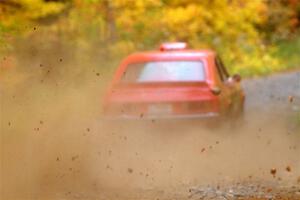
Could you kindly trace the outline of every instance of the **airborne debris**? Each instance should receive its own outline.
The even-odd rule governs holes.
[[[275,178],[277,171],[277,169],[276,168],[272,168],[270,171],[270,172]]]
[[[128,167],[128,171],[127,169],[128,173],[133,173],[133,169],[129,168]]]
[[[75,156],[74,156],[70,159],[73,161],[74,161],[80,157],[77,155]]]
[[[273,191],[272,188],[268,188],[266,192],[269,193],[271,193]]]
[[[288,99],[291,104],[294,100],[294,96],[289,96]]]

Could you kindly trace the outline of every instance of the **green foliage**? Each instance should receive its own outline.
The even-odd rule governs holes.
[[[300,37],[296,37],[288,40],[277,42],[276,45],[279,48],[277,49],[279,50],[274,53],[274,57],[277,57],[285,63],[285,67],[289,69],[294,67],[300,64],[300,58],[299,54],[300,50]]]

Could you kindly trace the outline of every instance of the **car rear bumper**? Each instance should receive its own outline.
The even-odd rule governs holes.
[[[104,119],[107,120],[113,120],[111,121],[118,120],[116,121],[123,120],[131,120],[136,121],[134,120],[142,121],[161,120],[165,121],[172,120],[196,120],[200,119],[203,120],[208,119],[212,119],[219,118],[220,116],[220,114],[215,112],[211,112],[207,113],[195,114],[190,114],[172,115],[144,115],[138,116],[128,115],[110,116],[105,116]]]

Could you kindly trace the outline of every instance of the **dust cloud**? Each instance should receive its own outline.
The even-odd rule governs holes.
[[[268,183],[290,187],[299,185],[300,169],[300,141],[298,130],[289,128],[286,120],[273,114],[271,110],[265,111],[246,112],[245,124],[231,129],[226,123],[216,129],[198,122],[165,122],[153,121],[137,123],[127,122],[108,122],[102,119],[101,108],[101,97],[105,91],[108,78],[97,72],[97,65],[93,63],[91,68],[83,68],[77,63],[64,63],[64,57],[54,56],[50,59],[54,60],[51,68],[43,69],[47,64],[37,62],[25,64],[40,67],[23,70],[19,63],[14,69],[9,69],[1,79],[1,182],[1,199],[11,200],[36,199],[132,199],[148,195],[147,191],[156,191],[154,199],[163,197],[169,191],[174,194],[187,192],[189,188],[204,185],[224,185],[247,182],[263,184]],[[56,65],[61,66],[57,71]]]

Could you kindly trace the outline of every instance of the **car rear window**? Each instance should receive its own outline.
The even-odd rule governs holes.
[[[205,80],[205,72],[203,62],[199,61],[157,61],[153,62],[149,62],[129,64],[122,78],[122,82],[140,83],[157,82],[197,82]]]

